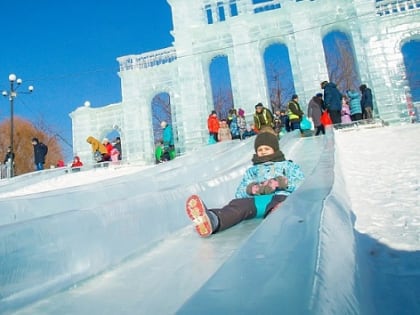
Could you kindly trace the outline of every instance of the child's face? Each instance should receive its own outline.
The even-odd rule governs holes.
[[[274,149],[269,146],[265,145],[262,145],[257,148],[257,152],[256,153],[258,157],[266,156],[269,155],[274,154]]]

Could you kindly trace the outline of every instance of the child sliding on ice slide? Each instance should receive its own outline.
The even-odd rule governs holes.
[[[207,237],[211,235],[224,230],[246,219],[265,217],[274,209],[278,207],[304,180],[304,176],[299,166],[295,163],[289,160],[285,160],[284,154],[280,151],[278,138],[272,133],[268,132],[258,133],[254,143],[255,153],[252,158],[253,166],[247,169],[236,191],[235,198],[222,208],[218,209],[208,209],[198,195],[191,195],[186,202],[186,210],[187,214],[192,221],[198,234],[202,237]]]

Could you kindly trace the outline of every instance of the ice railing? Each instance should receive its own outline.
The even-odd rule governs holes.
[[[404,13],[410,10],[419,9],[420,7],[420,0],[397,0],[399,1],[393,0],[376,0],[376,11],[378,16],[383,16],[395,14]]]
[[[118,58],[117,59],[120,65],[120,71],[124,71],[136,69],[143,69],[158,66],[164,64],[171,63],[177,59],[176,49],[172,47],[158,50],[138,55],[131,55]]]

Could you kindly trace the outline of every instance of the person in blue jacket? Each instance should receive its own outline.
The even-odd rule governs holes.
[[[198,195],[193,195],[188,198],[186,202],[186,212],[188,216],[193,222],[196,232],[202,237],[207,237],[211,235],[224,230],[244,220],[254,218],[265,218],[272,210],[277,208],[289,195],[297,189],[304,179],[303,173],[298,165],[290,160],[286,160],[283,153],[279,150],[279,141],[276,135],[271,132],[261,132],[256,136],[254,144],[255,152],[252,159],[253,165],[247,169],[236,191],[235,198],[222,208],[216,209],[208,209]]]
[[[339,91],[335,83],[330,82],[326,81],[321,82],[321,87],[324,91],[324,104],[325,108],[329,113],[333,124],[337,124],[341,123],[342,100],[342,95]]]
[[[358,92],[353,90],[348,90],[346,93],[349,98],[350,112],[352,121],[358,121],[362,119],[363,119],[362,110],[360,99],[360,96]]]
[[[163,155],[167,160],[171,160],[175,158],[175,155],[174,140],[172,127],[165,121],[161,121],[161,127],[163,130],[162,136],[163,146]]]

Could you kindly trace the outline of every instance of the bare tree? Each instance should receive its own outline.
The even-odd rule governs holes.
[[[213,96],[214,108],[217,113],[219,118],[223,119],[227,118],[229,110],[233,108],[233,99],[232,92],[230,86],[218,86],[220,87],[216,90],[218,91],[213,91]]]
[[[218,56],[213,59],[210,68],[211,81],[212,91],[212,96],[214,107],[214,109],[217,113],[220,119],[227,118],[229,110],[234,107],[230,76],[229,72],[228,61],[227,56]]]
[[[61,155],[66,155],[66,154],[71,156],[73,153],[73,149],[72,144],[67,141],[60,133],[56,127],[46,122],[43,117],[38,117],[38,118],[33,124],[36,129],[40,131],[46,135],[48,135],[48,142],[51,142],[53,138],[59,145],[57,148],[60,150],[56,152],[60,154]],[[62,149],[64,144],[67,150]],[[49,153],[53,153],[50,150],[49,148],[49,152]],[[52,146],[51,150],[55,150]]]
[[[162,139],[162,130],[159,124],[163,121],[166,121],[167,123],[172,124],[171,107],[169,94],[165,93],[160,93],[155,96],[152,101],[152,110],[153,130],[155,139]]]
[[[408,81],[411,92],[420,90],[420,77],[419,73],[420,65],[420,59],[419,55],[415,55],[405,61],[405,79]],[[415,99],[415,101],[419,101],[419,99]]]
[[[334,82],[341,91],[353,90],[357,90],[360,85],[360,81],[355,62],[352,48],[348,40],[341,39],[336,37],[334,43],[333,48],[326,49],[326,59],[328,70],[329,78],[331,82]]]
[[[267,78],[269,89],[271,108],[273,110],[286,108],[287,104],[291,97],[294,92],[293,78],[287,75],[286,70],[274,61],[269,61],[266,66]]]
[[[32,138],[38,138],[40,142],[42,142],[48,146],[48,153],[46,157],[46,161],[45,168],[49,168],[57,165],[58,160],[63,159],[61,148],[54,134],[48,132],[48,128],[44,126],[46,130],[42,130],[36,127],[30,122],[19,117],[14,117],[14,141],[15,165],[15,175],[18,175],[30,172],[34,170],[34,157],[33,146],[31,142]],[[10,144],[7,139],[10,139],[10,120],[5,120],[0,125],[0,133],[2,136],[0,139],[0,155],[2,158],[6,155],[7,149]]]

